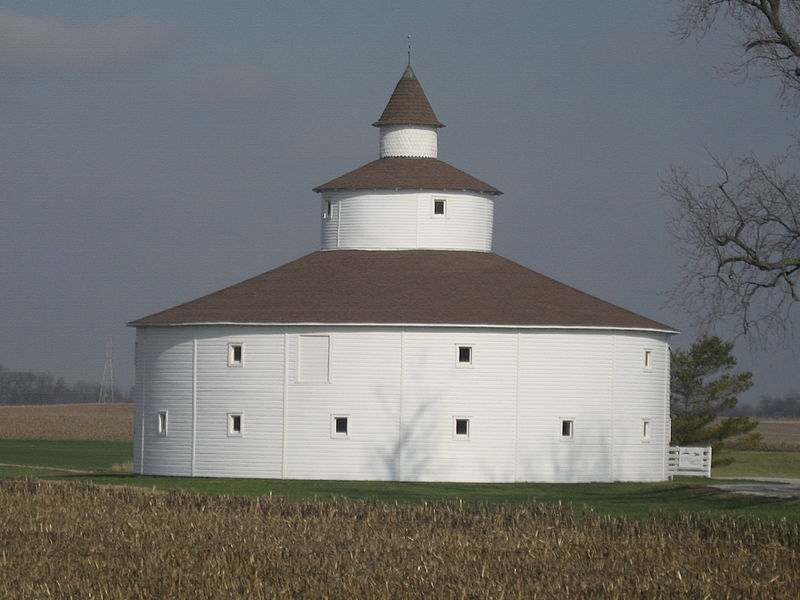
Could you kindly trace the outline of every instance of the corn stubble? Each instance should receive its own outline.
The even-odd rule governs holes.
[[[348,500],[292,502],[280,497],[247,498],[199,495],[185,492],[163,493],[89,484],[18,480],[0,482],[0,597],[5,598],[269,598],[781,598],[800,598],[800,525],[691,515],[650,518],[638,521],[590,514],[576,518],[567,507],[533,503],[523,506],[481,506],[452,503],[397,505]]]

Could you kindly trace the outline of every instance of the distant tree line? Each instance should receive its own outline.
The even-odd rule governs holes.
[[[800,418],[800,394],[791,394],[781,398],[768,396],[762,396],[755,405],[745,404],[738,405],[724,414],[728,416],[748,416],[764,418]]]
[[[11,371],[0,365],[0,405],[57,404],[87,403],[98,402],[100,394],[100,383],[79,381],[71,384],[66,383],[64,378],[56,378],[48,373]],[[113,395],[115,402],[126,402],[130,400],[130,392],[124,392],[115,386]]]

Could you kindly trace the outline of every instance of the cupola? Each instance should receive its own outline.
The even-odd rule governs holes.
[[[492,186],[438,159],[438,129],[444,126],[437,118],[410,64],[405,69],[379,119],[373,124],[380,130],[380,150],[378,159],[314,188],[322,197],[322,249],[397,250],[429,249],[448,250],[491,251],[494,199],[502,193]]]
[[[444,126],[437,118],[414,71],[409,63],[398,82],[382,115],[373,125],[380,128],[380,157],[419,157],[436,158],[438,154],[437,129]]]

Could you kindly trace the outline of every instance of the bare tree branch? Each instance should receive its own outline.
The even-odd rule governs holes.
[[[763,164],[751,155],[739,160],[731,167],[714,158],[720,177],[715,184],[702,184],[691,180],[686,170],[674,168],[662,183],[663,192],[675,201],[676,207],[671,222],[671,230],[685,258],[685,276],[673,295],[672,302],[694,314],[698,323],[707,330],[717,321],[735,317],[739,319],[742,332],[756,331],[766,335],[785,333],[800,303],[800,228],[800,177],[784,174],[791,160],[787,157]]]
[[[737,41],[743,49],[744,56],[732,70],[746,69],[751,66],[757,66],[767,77],[779,77],[781,84],[780,95],[788,105],[800,106],[800,0],[682,0],[683,7],[676,22],[675,32],[684,39],[694,35],[700,37],[708,33],[714,24],[721,20],[728,20],[737,25],[744,37]]]

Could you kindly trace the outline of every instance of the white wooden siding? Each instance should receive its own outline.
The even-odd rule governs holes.
[[[332,209],[331,217],[322,221],[322,249],[356,249],[379,250],[406,249],[438,249],[491,251],[493,230],[494,199],[489,195],[475,192],[388,192],[339,191],[335,192],[323,192],[323,201],[330,201]],[[446,216],[433,215],[433,199],[446,200]]]
[[[605,331],[529,330],[454,327],[260,327],[190,326],[138,328],[137,337],[137,438],[134,461],[136,473],[180,475],[429,481],[596,481],[665,479],[665,454],[668,443],[668,352],[667,335]],[[297,377],[298,339],[306,335],[330,336],[330,368],[328,381],[303,381]],[[243,367],[228,367],[227,343],[243,343],[246,359]],[[349,437],[331,436],[331,416],[348,415]],[[453,417],[470,418],[469,440],[453,439]],[[228,436],[227,413],[242,413],[242,436]],[[473,364],[457,366],[456,349],[460,344],[473,347]],[[156,435],[157,411],[169,410],[169,435]],[[573,439],[561,440],[562,418],[574,419]],[[642,418],[650,418],[650,440],[642,440]],[[652,351],[652,369],[644,369],[644,349]]]
[[[394,126],[380,126],[379,152],[380,158],[391,157],[413,157],[436,158],[438,154],[438,135],[436,127],[409,126],[405,125],[398,125]]]

